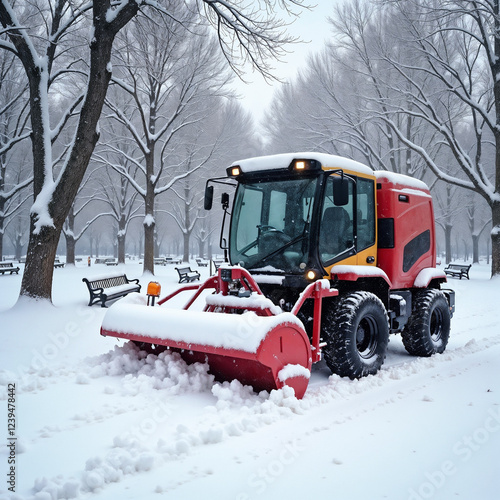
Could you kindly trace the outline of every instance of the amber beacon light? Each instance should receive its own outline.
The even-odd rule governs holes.
[[[154,281],[150,281],[148,285],[147,290],[147,294],[148,298],[147,305],[150,306],[148,305],[154,306],[155,303],[155,299],[159,297],[161,292],[161,286],[158,282]]]

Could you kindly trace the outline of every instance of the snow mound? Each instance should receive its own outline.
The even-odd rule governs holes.
[[[87,362],[91,368],[89,378],[99,378],[109,376],[123,376],[122,394],[132,396],[139,394],[144,394],[151,390],[167,390],[173,394],[189,392],[200,392],[207,391],[212,387],[214,379],[213,375],[208,374],[209,364],[196,363],[189,365],[183,360],[179,354],[168,350],[161,352],[157,355],[148,353],[139,349],[132,341],[117,347],[107,353],[93,358],[87,358]]]

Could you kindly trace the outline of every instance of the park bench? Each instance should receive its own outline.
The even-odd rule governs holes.
[[[66,264],[62,262],[61,263],[59,258],[56,258],[54,262],[54,268],[63,268],[65,265]]]
[[[180,264],[182,263],[182,259],[169,257],[165,257],[165,260],[166,264]]]
[[[97,277],[91,279],[83,278],[82,281],[86,283],[90,294],[89,306],[101,302],[101,307],[106,307],[106,301],[122,297],[132,292],[140,292],[141,286],[138,279],[129,280],[125,274],[120,275],[112,275]]]
[[[106,258],[104,263],[108,266],[116,266],[118,265],[118,261],[117,260],[112,258],[108,258],[107,260]]]
[[[471,267],[471,265],[452,264],[448,264],[448,265],[444,270],[444,272],[448,275],[462,279],[462,277],[469,279],[469,271]]]
[[[197,265],[200,267],[208,267],[208,265],[209,261],[204,259],[198,258],[196,258]]]
[[[165,259],[166,258],[154,258],[154,264],[157,265],[165,266],[167,263]]]
[[[179,268],[175,268],[177,271],[179,275],[179,283],[185,283],[194,281],[200,279],[200,273],[196,271],[192,271],[190,267],[186,265],[186,267]]]
[[[12,262],[0,262],[0,272],[2,275],[8,272],[8,273],[13,274],[14,272],[18,275],[20,268],[16,266],[15,268]]]

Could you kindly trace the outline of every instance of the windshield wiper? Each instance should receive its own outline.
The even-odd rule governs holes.
[[[302,234],[299,235],[277,249],[260,259],[262,263],[263,262],[279,253],[289,247],[302,240],[306,238],[308,234],[309,222],[306,222],[303,229]]]

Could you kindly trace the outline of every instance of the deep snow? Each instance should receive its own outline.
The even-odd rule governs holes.
[[[22,276],[0,276],[0,492],[0,498],[46,500],[60,498],[118,499],[199,498],[238,499],[302,498],[363,499],[498,499],[500,494],[500,280],[489,280],[489,267],[473,265],[470,281],[450,279],[449,286],[456,290],[457,311],[453,319],[449,345],[444,354],[424,359],[407,356],[399,336],[391,337],[387,360],[379,374],[355,381],[332,376],[322,362],[313,367],[309,388],[300,402],[287,389],[258,394],[236,382],[215,384],[204,365],[187,366],[173,354],[148,355],[126,342],[98,335],[105,309],[86,306],[89,294],[81,278],[106,273],[104,264],[55,270],[53,306],[26,300],[16,302]],[[7,445],[7,389],[9,383],[16,383],[15,405],[17,442],[15,495],[7,491],[9,449]],[[162,283],[162,296],[178,287],[174,266],[157,268],[155,279]],[[144,291],[151,276],[141,276],[141,265],[133,262],[123,266],[129,278],[139,277]],[[206,267],[198,270],[207,278]]]

